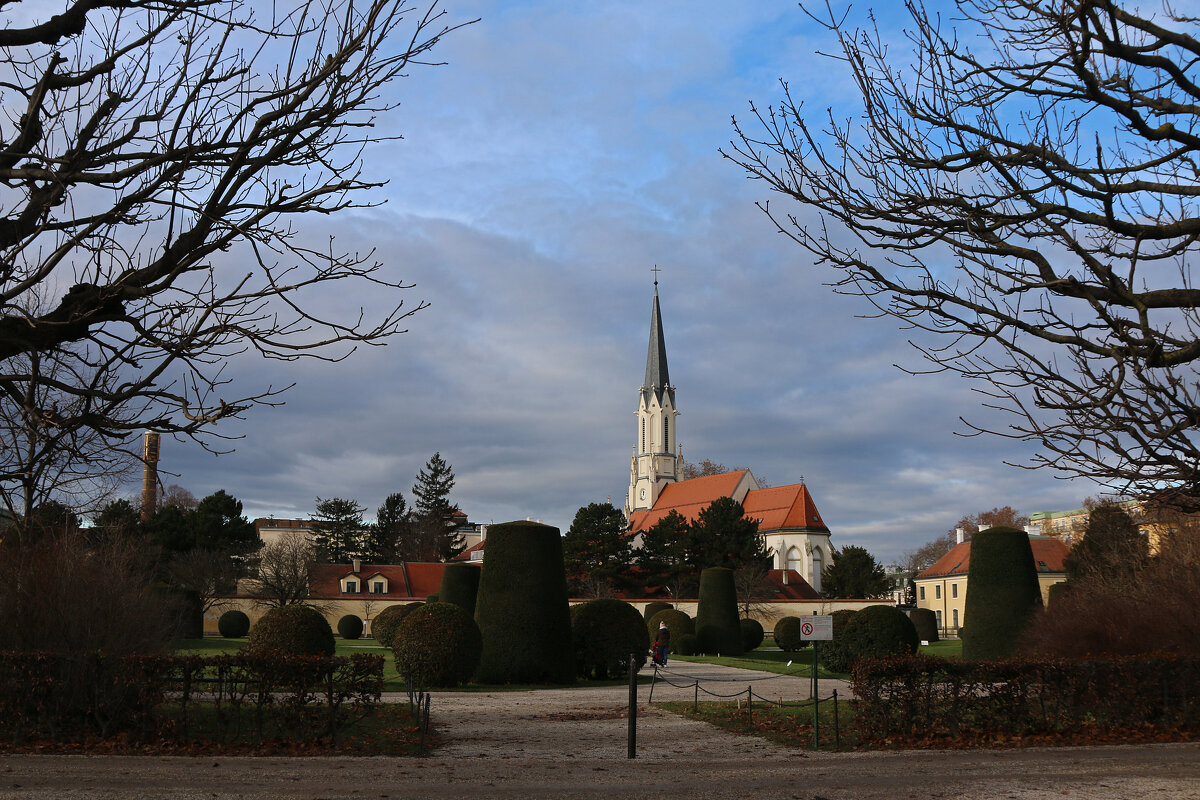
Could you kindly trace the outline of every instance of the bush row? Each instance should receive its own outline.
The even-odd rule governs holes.
[[[869,744],[946,741],[975,742],[1004,737],[1058,733],[1095,728],[1114,731],[1139,726],[1194,728],[1200,724],[1200,659],[1154,656],[1078,661],[1057,660],[980,662],[952,661],[923,656],[858,659],[852,671],[852,688],[857,700],[856,722],[861,743]]]
[[[0,734],[17,743],[31,737],[63,741],[124,735],[136,741],[154,739],[186,742],[192,740],[191,724],[197,704],[207,703],[215,709],[217,741],[250,734],[258,741],[279,734],[308,739],[331,738],[335,743],[344,727],[375,708],[383,687],[383,657],[357,654],[349,657],[294,656],[249,652],[211,656],[141,655],[110,658],[96,652],[81,657],[42,653],[0,652]]]

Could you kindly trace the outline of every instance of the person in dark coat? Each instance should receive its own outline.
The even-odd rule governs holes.
[[[664,621],[660,621],[660,625],[654,646],[654,656],[653,661],[658,666],[666,666],[669,651],[670,637],[670,630]]]

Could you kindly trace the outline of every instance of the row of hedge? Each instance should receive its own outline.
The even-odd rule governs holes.
[[[1098,728],[1113,731],[1142,726],[1194,729],[1200,725],[1200,659],[1165,656],[1143,656],[1106,660],[1062,661],[951,661],[925,656],[857,660],[851,674],[852,688],[857,700],[856,724],[862,744],[932,743],[941,740],[970,743],[1012,737],[1071,732]]]
[[[206,738],[223,742],[251,736],[256,742],[280,735],[306,740],[329,740],[336,743],[342,730],[378,705],[383,687],[383,656],[358,654],[347,657],[301,656],[247,652],[214,656],[142,655],[111,658],[98,653],[76,656],[42,653],[0,652],[0,734],[17,744],[34,737],[60,742],[124,735],[135,741],[156,740],[191,741],[195,732],[193,722],[202,703],[213,710],[205,730]]]

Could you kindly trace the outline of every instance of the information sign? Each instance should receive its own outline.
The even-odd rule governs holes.
[[[815,615],[801,618],[801,639],[807,641],[833,641],[832,615]]]

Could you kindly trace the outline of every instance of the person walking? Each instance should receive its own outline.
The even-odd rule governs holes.
[[[654,649],[654,656],[653,660],[656,666],[666,667],[669,650],[670,638],[670,630],[664,621],[660,621],[660,625],[655,642]]]

